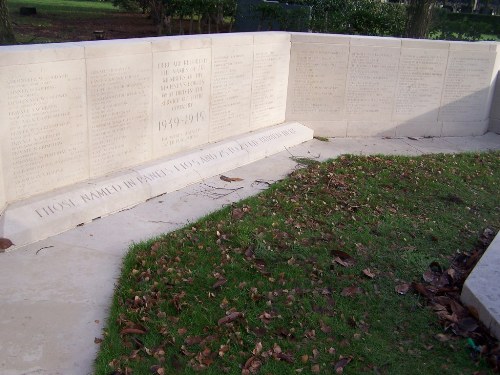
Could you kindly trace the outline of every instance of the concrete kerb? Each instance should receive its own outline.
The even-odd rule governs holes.
[[[228,183],[216,176],[174,192],[162,195],[139,205],[47,239],[1,255],[0,274],[2,308],[0,310],[0,330],[2,337],[0,344],[0,373],[4,375],[39,374],[55,375],[60,374],[86,375],[91,373],[98,346],[94,344],[94,337],[101,337],[122,258],[130,244],[180,228],[209,213],[266,189],[268,184],[283,178],[298,166],[290,156],[314,158],[319,161],[337,157],[343,154],[383,154],[416,155],[429,153],[500,150],[500,135],[489,133],[479,137],[453,138],[388,139],[374,138],[335,138],[325,142],[313,140],[259,161],[227,172],[230,177],[243,177],[243,181]]]

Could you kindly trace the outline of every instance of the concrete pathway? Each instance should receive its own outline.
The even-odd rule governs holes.
[[[283,178],[298,165],[290,159],[291,156],[316,158],[322,160],[348,153],[357,154],[389,154],[412,155],[445,152],[481,151],[500,148],[500,135],[490,133],[479,137],[448,138],[392,139],[368,138],[332,139],[328,142],[313,140],[255,163],[227,172],[227,176],[244,178],[241,182],[227,183],[215,177],[170,194],[160,196],[135,207],[36,243],[0,255],[0,375],[38,374],[85,375],[92,373],[93,363],[98,347],[94,342],[94,337],[100,337],[112,296],[115,282],[119,274],[122,258],[130,244],[177,229],[229,204],[255,194],[266,188],[268,184]]]

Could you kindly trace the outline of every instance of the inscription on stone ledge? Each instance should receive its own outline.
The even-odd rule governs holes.
[[[344,119],[345,90],[349,49],[349,45],[307,44],[294,44],[291,52],[290,67],[290,78],[288,92],[287,118],[299,120],[305,119],[309,120]]]
[[[90,172],[92,178],[98,176],[143,162],[151,159],[151,106],[152,102],[151,65],[151,55],[134,55],[124,57],[91,59],[87,61],[87,81],[89,116],[90,150]]]
[[[0,122],[4,130],[1,142],[2,158],[4,162],[7,200],[13,200],[73,183],[88,178],[87,149],[87,136],[85,110],[85,96],[84,65],[83,61],[66,61],[20,66],[0,67],[0,79],[3,92],[0,108]]]
[[[210,89],[211,55],[210,49],[197,49],[199,50],[174,51],[155,54],[153,58],[153,88],[154,92],[153,117],[153,138],[154,156],[159,157],[169,155],[176,152],[192,148],[208,142]]]
[[[211,142],[249,131],[250,127],[250,106],[252,83],[253,49],[253,45],[243,45],[239,46],[232,46],[228,48],[213,48],[212,55],[212,82],[210,116],[210,127],[209,138]]]
[[[105,184],[83,192],[73,194],[62,199],[47,200],[33,209],[34,217],[38,220],[42,220],[74,210],[79,210],[87,204],[98,204],[113,196],[125,194],[146,184],[167,183],[176,179],[187,173],[192,173],[197,169],[210,170],[211,165],[219,163],[224,159],[239,158],[250,150],[263,147],[276,140],[293,137],[297,132],[292,125],[262,134],[258,134],[236,145],[235,143],[212,147],[204,152],[197,153],[196,156],[177,159],[164,163],[156,169],[151,169],[132,178],[110,184]]]

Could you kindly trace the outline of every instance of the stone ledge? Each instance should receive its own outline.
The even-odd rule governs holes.
[[[469,276],[464,284],[461,296],[461,299],[465,306],[470,306],[476,309],[479,315],[479,318],[490,331],[493,336],[500,340],[500,234],[499,232]]]
[[[0,237],[10,238],[16,246],[8,250],[31,243],[65,231],[92,220],[133,206],[153,197],[174,191],[199,181],[270,156],[291,147],[312,139],[313,131],[297,122],[284,124],[232,138],[221,142],[206,145],[196,150],[161,159],[130,169],[37,196],[9,205],[0,219]]]

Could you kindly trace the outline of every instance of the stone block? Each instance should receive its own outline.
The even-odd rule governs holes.
[[[450,47],[449,55],[439,116],[439,120],[446,121],[479,121],[487,119],[490,111],[488,107],[490,95],[492,76],[492,72],[495,61],[495,54],[489,51],[489,46],[483,43],[481,48],[469,50],[470,49],[459,49],[464,43],[450,45],[455,46],[455,50]],[[484,47],[488,47],[488,50],[483,51]]]
[[[495,238],[468,277],[463,287],[461,295],[461,299],[464,305],[473,307],[479,313],[479,318],[490,331],[493,336],[500,340],[500,283],[498,282],[500,279],[500,234],[497,234]]]
[[[489,121],[488,120],[476,121],[443,121],[443,124],[441,136],[458,136],[456,137],[465,136],[477,136],[485,134],[488,128]]]
[[[65,48],[57,47],[53,50],[42,48],[41,56],[27,58],[30,64],[23,63],[0,67],[0,86],[2,90],[0,97],[0,146],[5,184],[5,198],[9,202],[87,179],[89,175],[87,153],[88,144],[85,89],[85,63],[83,59],[69,60],[64,59]],[[19,59],[40,53],[38,48],[16,49]],[[77,51],[70,46],[67,57],[71,58],[80,56],[81,49]],[[10,54],[10,61],[14,64],[14,54]],[[51,56],[58,61],[46,61]]]
[[[151,160],[152,156],[152,62],[151,47],[149,42],[118,43],[114,52],[115,44],[107,42],[89,42],[85,44],[87,72],[87,92],[90,166],[90,177],[93,178]],[[130,55],[125,54],[128,47],[132,51]]]
[[[250,130],[250,124],[253,59],[253,36],[244,34],[225,34],[212,39],[212,65],[209,140],[213,142],[232,136],[244,133]]]
[[[327,44],[349,44],[350,42],[351,36],[347,35],[324,34],[316,33],[308,33],[292,32],[291,34],[290,32],[292,44],[299,43],[303,43],[308,44],[312,43]]]
[[[164,52],[181,50],[202,49],[207,48],[211,48],[212,39],[208,36],[196,35],[188,35],[184,36],[175,36],[152,38],[149,39],[151,43],[152,53],[160,52]]]
[[[300,122],[306,126],[310,128],[314,131],[314,136],[331,137],[347,137],[347,120],[342,120],[334,121],[336,120],[328,121],[312,121],[304,120]]]
[[[22,65],[46,63],[50,62],[63,61],[79,60],[84,58],[84,50],[81,44],[73,43],[60,43],[58,44],[38,44],[26,45],[4,46],[0,46],[0,67],[5,66],[17,66]]]
[[[396,133],[396,124],[391,121],[375,121],[365,120],[363,121],[348,121],[347,130],[347,137],[395,137]]]
[[[391,48],[394,44],[391,39],[386,47],[373,47],[369,45],[360,45],[360,40],[366,43],[371,42],[372,38],[368,39],[355,39],[353,38],[351,42],[346,89],[346,119],[351,120],[390,121],[392,116],[395,100],[395,92],[397,83],[399,62],[401,50],[400,48]],[[357,44],[353,43],[357,40]]]
[[[401,39],[397,38],[387,37],[361,36],[352,36],[350,42],[350,46],[367,46],[365,47],[373,46],[377,47],[396,48],[401,48]]]
[[[287,123],[214,144],[206,145],[198,150],[190,152],[186,152],[145,164],[131,171],[114,173],[113,175],[96,179],[11,204],[0,218],[0,237],[10,238],[18,247],[53,235],[94,219],[137,204],[155,196],[163,194],[252,162],[312,139],[313,131],[298,123]]]
[[[251,106],[250,129],[257,129],[281,123],[285,121],[290,54],[290,42],[285,38],[283,32],[270,35],[265,39],[258,35],[255,36],[251,98]]]
[[[393,120],[406,120],[424,122],[422,121],[436,122],[438,118],[448,55],[448,50],[441,48],[402,48],[401,53],[396,91],[394,111],[392,116]],[[438,43],[437,45],[442,47],[448,45],[445,43]],[[428,42],[424,44],[433,44]],[[421,42],[416,45],[422,45]]]
[[[288,121],[293,120],[321,121],[340,120],[345,118],[346,81],[349,56],[349,44],[313,44],[298,43],[292,45],[290,62],[287,106],[286,117]]]
[[[153,154],[155,158],[170,155],[177,152],[195,148],[209,142],[209,128],[211,57],[211,48],[200,48],[196,49],[185,49],[153,53]]]
[[[443,123],[435,120],[421,121],[417,120],[410,120],[406,121],[398,122],[395,128],[395,137],[441,137],[442,132]]]

